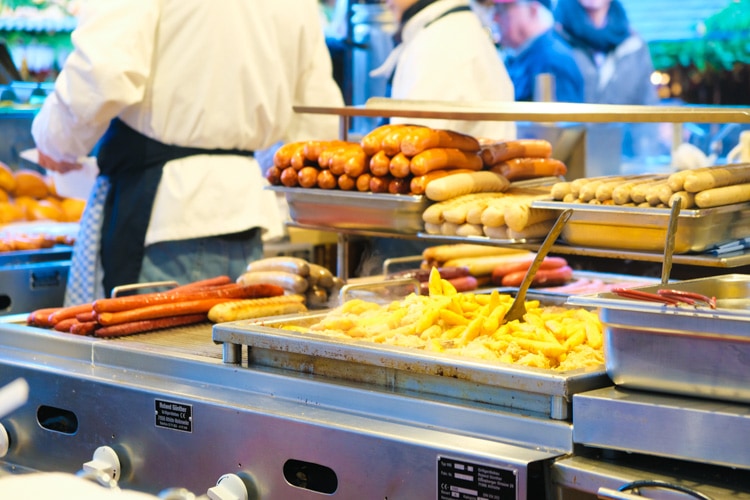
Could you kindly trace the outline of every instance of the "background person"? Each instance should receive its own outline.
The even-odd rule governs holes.
[[[535,101],[535,86],[538,74],[551,74],[554,81],[554,91],[553,100],[564,102],[583,102],[584,98],[583,78],[574,58],[570,46],[554,31],[554,20],[550,7],[550,0],[495,0],[495,18],[501,34],[501,44],[506,55],[505,64],[515,88],[515,100],[520,101]]]
[[[171,280],[184,283],[222,274],[238,277],[250,261],[262,256],[261,231],[277,229],[282,224],[273,192],[262,191],[265,180],[252,153],[282,141],[337,138],[339,118],[293,113],[293,105],[343,105],[341,93],[332,77],[332,69],[315,0],[232,0],[216,3],[191,0],[86,2],[72,39],[74,47],[32,127],[42,166],[62,173],[79,167],[78,162],[100,141],[97,158],[101,172],[86,209],[74,251],[65,303],[83,303],[111,292],[112,287],[129,283]]]
[[[469,0],[386,0],[398,24],[394,49],[381,67],[371,72],[373,76],[392,76],[390,96],[395,99],[412,100],[445,101],[453,103],[513,101],[513,85],[502,62],[498,56],[493,40],[472,8]],[[411,123],[457,131],[479,137],[498,139],[514,139],[516,134],[514,122],[491,122],[392,118],[391,123]]]
[[[659,101],[656,88],[650,81],[654,69],[648,46],[642,38],[632,30],[624,8],[619,0],[559,0],[555,12],[555,17],[562,35],[573,48],[573,54],[584,79],[584,99],[586,103],[640,105],[657,105]],[[650,123],[627,128],[624,140],[624,151],[626,155],[646,156],[655,153],[657,131]]]

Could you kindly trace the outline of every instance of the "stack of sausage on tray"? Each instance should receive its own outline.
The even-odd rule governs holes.
[[[681,201],[681,208],[708,208],[750,201],[750,164],[732,164],[730,165],[697,168],[666,174],[650,174],[627,176],[607,176],[584,178],[556,183],[551,187],[551,193],[554,200],[570,203],[582,203],[640,207],[671,207],[678,196]]]
[[[27,325],[80,335],[91,335],[97,337],[116,337],[211,321],[217,322],[245,318],[262,317],[306,311],[303,295],[287,295],[281,286],[265,283],[243,285],[232,281],[228,276],[219,276],[177,287],[167,291],[101,299],[89,303],[62,307],[38,309],[30,313],[27,318]]]
[[[274,165],[267,171],[267,178],[272,185],[307,188],[336,189],[352,191],[417,195],[425,194],[431,200],[439,201],[455,195],[455,189],[466,192],[501,191],[507,189],[509,182],[536,177],[564,175],[567,170],[563,162],[550,158],[551,146],[546,141],[536,140],[503,141],[479,140],[472,136],[448,130],[412,125],[383,125],[366,134],[360,142],[340,141],[304,141],[288,143],[279,148],[274,157]],[[450,181],[437,182],[431,190],[426,189],[429,184],[448,175],[453,176]],[[447,192],[444,188],[445,184],[451,187]]]

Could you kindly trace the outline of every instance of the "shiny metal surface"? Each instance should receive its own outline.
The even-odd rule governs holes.
[[[284,324],[304,327],[320,320],[326,313],[317,313],[265,319],[260,321],[242,321],[219,324],[213,328],[213,340],[248,347],[248,366],[270,367],[301,374],[358,384],[367,389],[410,395],[438,402],[451,402],[472,407],[492,407],[545,418],[565,420],[570,418],[570,403],[572,394],[612,384],[602,367],[563,372],[471,359],[453,355],[425,352],[420,350],[352,340],[340,339],[318,334],[279,329]]]
[[[556,460],[551,467],[550,478],[553,490],[550,497],[557,500],[611,498],[628,498],[620,497],[597,496],[604,488],[613,491],[632,481],[641,480],[655,480],[678,485],[689,488],[714,500],[750,500],[750,485],[747,472],[698,464],[692,464],[675,460],[661,459],[642,455],[619,453],[597,450],[584,450],[582,453]],[[656,488],[643,488],[635,498],[644,498],[666,500],[687,500],[694,497],[689,496],[684,493]]]
[[[575,395],[573,399],[574,423],[574,442],[590,447],[665,457],[711,465],[744,469],[746,477],[750,478],[750,457],[745,436],[750,435],[750,406],[743,404],[704,399],[682,397],[638,390],[609,387]]]
[[[268,189],[284,193],[289,207],[290,217],[295,224],[324,227],[334,229],[351,229],[413,235],[423,230],[422,214],[430,202],[426,197],[414,195],[399,195],[365,192],[295,188],[289,188],[281,186],[269,186]]]
[[[750,371],[750,275],[731,274],[672,283],[667,288],[690,292],[695,292],[717,298],[717,308],[683,305],[678,307],[620,297],[612,293],[604,293],[593,296],[569,297],[568,304],[597,309],[605,329],[604,335],[607,372],[616,385],[692,396],[750,402],[750,387],[747,383]],[[640,287],[636,289],[655,293],[662,285]]]
[[[428,118],[489,121],[579,122],[596,123],[610,123],[614,121],[625,123],[651,122],[694,123],[723,123],[727,122],[750,123],[750,110],[741,107],[608,105],[575,103],[509,102],[498,103],[488,102],[475,102],[453,103],[441,101],[423,101],[413,100],[405,101],[383,98],[371,98],[362,106],[330,107],[295,107],[295,111],[303,113],[318,113],[345,116],[360,116]]]
[[[670,210],[665,208],[649,208],[627,207],[612,205],[593,205],[581,203],[568,203],[538,200],[533,202],[533,206],[541,208],[562,210],[573,209],[574,214],[561,235],[562,240],[571,245],[597,247],[624,250],[635,250],[663,252],[670,218]],[[682,210],[677,218],[675,234],[674,253],[703,252],[714,245],[750,236],[750,203],[739,204],[705,209],[690,209]]]
[[[514,499],[534,499],[542,481],[543,463],[572,450],[572,426],[567,422],[530,418],[488,405],[471,407],[381,391],[368,391],[359,386],[279,370],[251,368],[246,359],[239,365],[225,365],[221,359],[222,346],[214,343],[208,326],[114,339],[94,339],[7,323],[0,326],[0,384],[22,376],[30,384],[29,403],[1,421],[10,432],[12,445],[4,461],[8,468],[76,472],[99,445],[114,447],[122,463],[122,487],[152,492],[179,485],[199,494],[215,484],[220,475],[231,472],[251,475],[261,498],[320,498],[320,493],[286,481],[283,468],[292,459],[333,469],[338,483],[332,498],[352,499],[366,491],[375,498],[438,498],[438,459],[448,457],[506,470],[517,480]],[[181,430],[158,425],[154,407],[162,401],[190,408],[189,428]]]

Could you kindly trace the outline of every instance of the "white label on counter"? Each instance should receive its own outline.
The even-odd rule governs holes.
[[[192,405],[166,401],[157,399],[155,402],[155,422],[156,426],[166,428],[192,433]]]
[[[476,500],[480,499],[497,500],[515,500],[517,491],[517,476],[514,470],[495,467],[444,457],[438,457],[438,500]]]

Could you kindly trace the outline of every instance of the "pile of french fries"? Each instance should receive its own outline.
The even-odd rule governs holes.
[[[429,276],[429,296],[412,294],[403,299],[383,305],[358,299],[351,300],[332,310],[319,322],[304,330],[290,325],[284,328],[329,335],[341,338],[358,339],[392,345],[417,348],[429,351],[562,371],[600,365],[604,363],[602,326],[596,313],[580,308],[542,307],[538,301],[527,301],[524,321],[504,322],[505,316],[513,300],[511,296],[494,290],[489,294],[460,293],[434,269]]]

